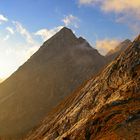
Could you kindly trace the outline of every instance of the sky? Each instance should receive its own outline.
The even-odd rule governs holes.
[[[11,75],[15,71],[17,70],[19,66],[29,59],[32,54],[38,50],[42,43],[48,39],[65,26],[71,28],[77,36],[81,36],[87,39],[94,48],[98,49],[101,54],[104,55],[111,49],[112,49],[116,46],[122,41],[128,38],[132,39],[139,34],[140,30],[140,0],[132,0],[134,1],[126,0],[21,0],[23,1],[15,0],[10,1],[8,0],[1,0],[0,3],[0,79],[4,79]]]

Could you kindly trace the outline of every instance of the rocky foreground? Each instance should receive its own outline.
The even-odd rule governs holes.
[[[50,113],[48,117],[43,121],[41,125],[29,134],[26,138],[26,140],[81,140],[140,140],[140,78],[140,36],[138,36],[124,52],[111,63],[97,76],[92,78],[87,82],[80,88],[66,99]]]

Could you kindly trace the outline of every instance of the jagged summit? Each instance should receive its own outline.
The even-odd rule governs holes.
[[[60,32],[65,34],[72,33],[73,34],[72,30],[71,29],[67,27],[63,27],[59,32],[60,34]]]
[[[75,35],[72,30],[66,27],[63,27],[60,31],[55,34],[51,39],[58,38],[63,39],[61,38],[65,39],[69,40],[68,39],[70,40],[73,39],[77,39]]]
[[[97,53],[97,50],[93,48],[91,46],[88,42],[87,40],[82,37],[79,37],[79,38],[74,34],[72,30],[66,27],[63,28],[53,36],[53,37],[46,41],[40,49],[41,51],[45,51],[46,50],[47,52],[46,46],[47,48],[50,47],[57,50],[60,49],[58,50],[64,49],[68,49],[70,46],[70,48],[72,47],[76,48],[77,47],[84,48],[88,48],[86,49],[92,48],[92,50],[96,51]]]
[[[131,42],[131,40],[130,39],[126,39],[121,43]]]
[[[63,27],[56,35],[56,36],[60,36],[65,38],[66,37],[70,37],[70,40],[72,36],[72,38],[76,38],[76,37],[72,30],[66,27]]]

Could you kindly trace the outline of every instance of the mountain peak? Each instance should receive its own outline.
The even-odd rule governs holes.
[[[131,43],[131,40],[129,39],[127,39],[122,42],[120,43],[124,44],[127,43]]]
[[[59,31],[71,31],[72,33],[72,30],[70,28],[64,27]]]
[[[55,46],[57,46],[58,49],[58,46],[62,46],[60,47],[65,46],[69,46],[76,45],[78,43],[78,39],[77,38],[71,29],[67,28],[68,27],[64,27],[59,31],[52,37],[44,43],[44,46],[52,46],[50,47]]]
[[[57,33],[60,34],[67,35],[71,35],[75,36],[72,30],[66,27],[64,27]]]
[[[51,49],[53,45],[54,46],[58,48],[62,47],[60,48],[65,47],[66,49],[66,45],[68,48],[68,46],[70,47],[75,46],[79,46],[83,45],[82,46],[84,45],[84,47],[91,47],[90,44],[86,41],[87,40],[81,37],[77,37],[72,30],[66,27],[64,27],[52,37],[44,43],[44,47],[42,48],[46,48],[46,46],[51,46]]]

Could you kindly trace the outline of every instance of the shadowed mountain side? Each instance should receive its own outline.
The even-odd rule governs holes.
[[[27,140],[82,140],[130,140],[136,140],[140,139],[140,103],[140,35],[123,53],[112,62],[97,76],[90,79],[87,83],[66,99],[58,106],[49,115],[36,130],[30,133],[26,139]]]
[[[43,44],[41,48],[23,65],[12,75],[5,81],[0,85],[0,137],[7,139],[14,139],[24,136],[27,132],[33,128],[46,116],[48,112],[73,91],[82,84],[82,82],[86,80],[90,77],[98,72],[105,64],[105,59],[94,49],[82,38],[78,38],[73,34],[71,30],[67,28],[64,28]]]

